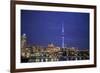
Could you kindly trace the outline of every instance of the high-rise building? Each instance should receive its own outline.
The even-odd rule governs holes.
[[[27,44],[27,39],[26,34],[23,34],[21,37],[21,48],[25,48]]]

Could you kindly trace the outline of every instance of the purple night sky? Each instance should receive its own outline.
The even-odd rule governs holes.
[[[68,12],[56,12],[46,11],[42,11],[26,10],[21,10],[21,35],[25,33],[27,37],[28,44],[32,45],[34,44],[43,46],[47,46],[50,43],[52,43],[57,46],[61,47],[62,41],[62,37],[61,39],[62,35],[61,35],[62,33],[62,24],[64,24],[64,31],[65,45],[68,47],[79,47],[77,48],[82,49],[86,48],[89,49],[89,13],[84,13]]]

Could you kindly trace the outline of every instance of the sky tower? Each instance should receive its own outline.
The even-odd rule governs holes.
[[[62,47],[63,49],[65,45],[64,44],[64,24],[62,24],[62,34],[61,32],[62,36],[61,39],[62,37]]]

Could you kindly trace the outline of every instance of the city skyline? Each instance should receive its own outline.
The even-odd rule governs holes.
[[[81,49],[85,48],[89,49],[89,14],[87,13],[83,13],[67,12],[59,12],[43,11],[36,11],[32,10],[34,11],[28,10],[21,10],[21,35],[25,33],[27,36],[28,44],[32,44],[31,45],[35,44],[40,45],[47,46],[47,44],[52,43],[57,46],[62,47],[68,46],[69,47],[77,47]],[[65,43],[62,43],[63,42]]]

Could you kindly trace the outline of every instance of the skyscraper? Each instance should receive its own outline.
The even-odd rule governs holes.
[[[23,34],[21,37],[21,48],[25,48],[26,46],[27,41],[26,38],[27,40],[26,34]]]

